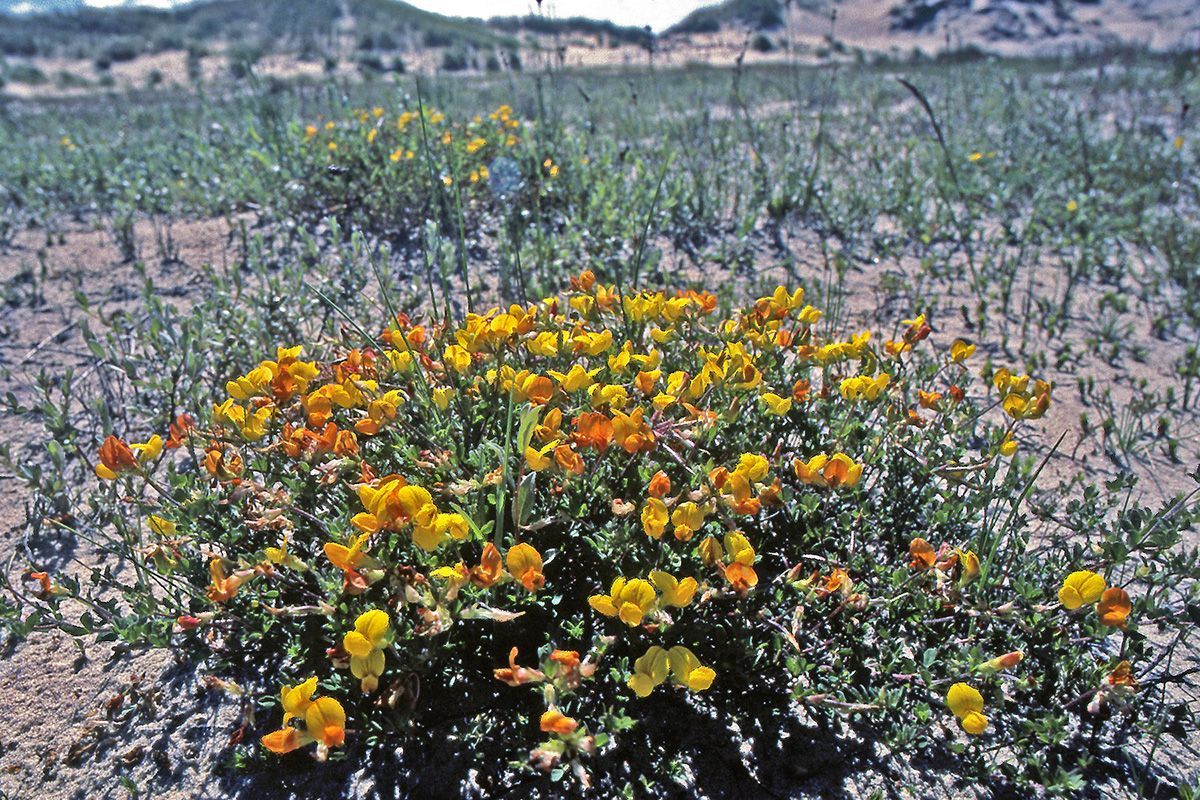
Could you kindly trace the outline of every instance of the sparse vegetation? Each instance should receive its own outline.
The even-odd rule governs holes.
[[[438,46],[442,70],[478,74],[314,86],[255,78],[267,30],[327,52],[316,28],[340,12],[318,4],[296,20],[272,3],[224,8],[245,30],[223,55],[241,88],[203,95],[168,87],[115,103],[73,98],[0,117],[0,244],[32,228],[47,240],[71,217],[101,228],[139,276],[127,311],[105,314],[81,290],[68,314],[87,368],[42,378],[5,398],[9,412],[44,429],[36,448],[8,443],[1,461],[30,494],[29,536],[87,540],[108,560],[49,568],[34,557],[0,607],[12,636],[53,628],[85,640],[170,649],[248,699],[233,753],[241,769],[300,786],[317,774],[438,772],[531,796],[616,795],[633,781],[645,797],[803,790],[828,770],[881,795],[933,772],[998,793],[1079,796],[1092,785],[1133,797],[1151,785],[1183,797],[1194,775],[1163,752],[1195,735],[1194,630],[1200,619],[1196,535],[1200,400],[1196,131],[1179,101],[1200,91],[1196,62],[1127,52],[1106,68],[957,57],[905,65],[903,83],[881,65],[795,72],[783,67],[521,74],[504,35],[356,2],[350,66],[376,76],[407,42]],[[172,226],[181,219],[228,215],[239,257],[201,267],[186,299],[162,296],[154,266],[179,257]],[[220,22],[218,5],[130,15],[146,25],[123,32],[138,52],[165,14],[199,32]],[[6,309],[37,308],[46,275],[31,267],[4,285]]]

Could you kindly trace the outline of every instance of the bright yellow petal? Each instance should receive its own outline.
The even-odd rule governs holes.
[[[594,595],[589,598],[589,604],[597,611],[607,616],[614,617],[618,615],[618,610],[609,596],[601,595]]]
[[[971,712],[964,716],[960,720],[960,724],[965,732],[972,735],[980,735],[985,731],[989,723],[988,718],[980,713],[976,712]]]
[[[387,633],[390,619],[386,612],[378,609],[373,609],[362,614],[356,619],[355,630],[364,636],[376,648]]]
[[[364,659],[370,656],[371,652],[375,649],[371,641],[358,631],[351,631],[344,636],[343,643],[345,650],[354,656]]]
[[[651,646],[642,657],[635,661],[635,671],[650,677],[656,685],[664,681],[667,675],[669,666],[669,657],[667,651],[657,646]]]
[[[640,624],[644,615],[644,611],[637,605],[631,602],[624,602],[619,609],[619,616],[622,621],[631,626],[635,626]]]
[[[952,712],[961,719],[971,713],[979,714],[983,708],[983,699],[981,694],[974,688],[965,683],[960,682],[953,685],[947,695],[947,704]]]
[[[630,679],[628,684],[635,692],[640,697],[647,697],[657,686],[651,678],[651,677],[643,673],[635,673]]]
[[[709,688],[715,678],[715,673],[711,668],[705,667],[700,667],[690,672],[684,682],[687,687],[694,691],[703,691]]]

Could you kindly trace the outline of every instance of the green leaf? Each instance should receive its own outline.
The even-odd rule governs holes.
[[[529,445],[531,441],[535,427],[540,417],[540,406],[532,405],[525,413],[522,418],[519,428],[517,454],[522,456],[525,450]]]

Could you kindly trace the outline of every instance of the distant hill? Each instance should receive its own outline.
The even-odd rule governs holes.
[[[76,56],[83,51],[98,54],[114,49],[115,60],[126,60],[148,52],[183,48],[191,44],[210,45],[216,42],[233,42],[267,51],[319,51],[333,47],[335,38],[350,37],[354,46],[364,50],[394,50],[404,42],[422,46],[490,48],[514,45],[511,40],[476,21],[446,17],[421,10],[398,0],[210,0],[164,9],[127,6],[104,8],[80,7],[75,0],[38,0],[41,8],[57,3],[67,6],[62,13],[11,15],[12,10],[22,8],[26,0],[0,0],[0,11],[11,12],[0,19],[0,54],[24,56]]]
[[[1038,55],[1129,46],[1164,50],[1200,50],[1200,3],[1195,0],[790,0],[728,0],[693,12],[661,36],[665,44],[683,36],[689,43],[715,53],[715,48],[740,47],[747,31],[765,33],[752,40],[763,44],[764,52],[777,45],[785,29],[791,31],[798,50],[848,52],[853,49],[869,52],[909,53],[918,48],[929,55],[945,48],[948,36],[953,48],[967,48],[1004,55]]]
[[[486,22],[487,28],[507,34],[530,33],[540,35],[582,35],[602,39],[610,46],[624,44],[647,45],[655,39],[654,34],[643,28],[620,26],[608,21],[601,21],[580,17],[557,19],[530,15],[523,17],[493,17]]]
[[[698,9],[664,32],[664,36],[670,36],[674,34],[691,34],[714,33],[733,25],[747,27],[757,30],[773,30],[783,25],[784,4],[778,0],[726,0],[720,4]]]

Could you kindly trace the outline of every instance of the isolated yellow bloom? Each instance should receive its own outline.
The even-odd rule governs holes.
[[[951,345],[951,359],[956,363],[961,363],[974,354],[976,347],[974,344],[969,344],[966,340],[960,339],[956,339]]]
[[[964,731],[972,735],[980,735],[988,726],[988,718],[982,714],[983,706],[983,697],[976,689],[965,683],[960,682],[953,685],[949,691],[946,700],[948,706],[958,719]]]
[[[1106,583],[1103,577],[1095,573],[1086,570],[1073,572],[1065,578],[1063,584],[1058,593],[1059,602],[1069,610],[1074,610],[1086,604],[1094,603],[1100,600],[1106,588]]]

